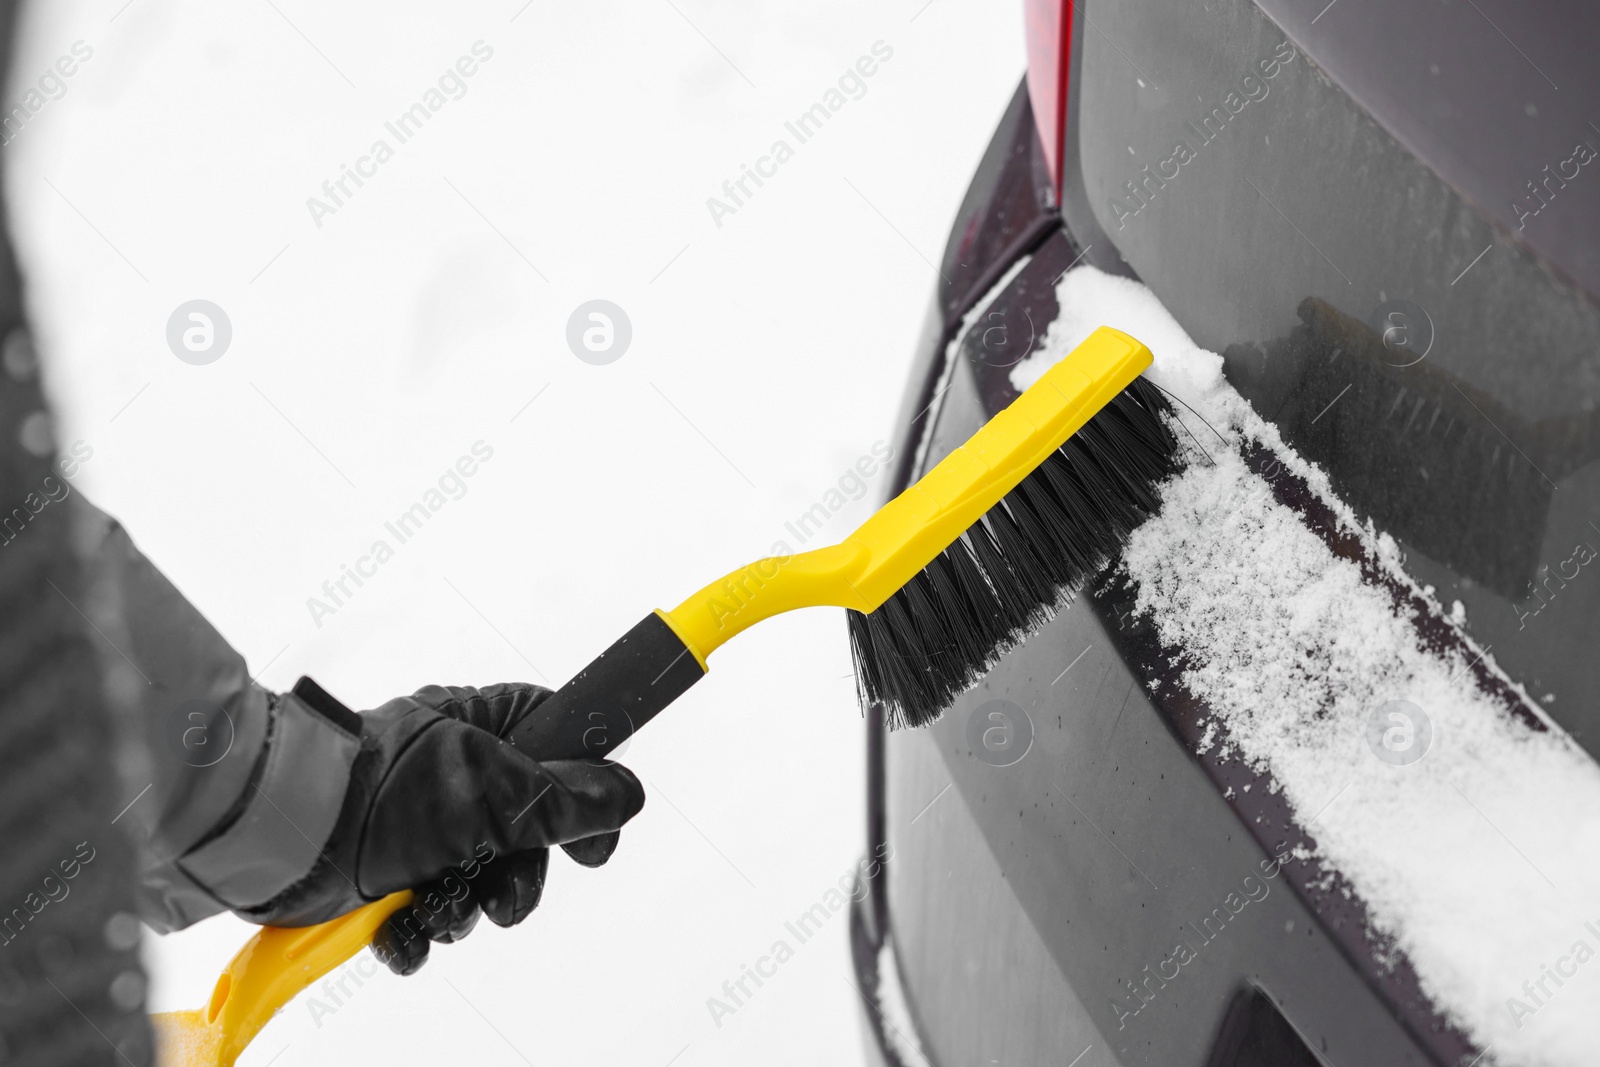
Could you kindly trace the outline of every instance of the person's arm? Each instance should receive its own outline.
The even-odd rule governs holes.
[[[351,723],[335,721],[291,694],[273,694],[252,681],[243,659],[135,546],[121,525],[75,494],[77,541],[90,595],[86,611],[107,639],[103,659],[110,692],[127,732],[143,743],[126,747],[136,767],[127,777],[135,788],[148,787],[122,817],[142,842],[139,897],[144,921],[166,933],[222,911],[259,906],[304,877],[315,863],[337,816],[359,745]]]
[[[522,721],[537,715],[549,690],[519,682],[479,688],[430,686],[359,716],[305,677],[289,693],[271,693],[250,680],[243,660],[134,545],[120,525],[79,498],[77,520],[94,618],[109,650],[102,657],[116,708],[143,741],[145,763],[133,777],[150,783],[124,814],[143,832],[140,897],[144,920],[165,933],[226,909],[259,924],[302,925],[325,921],[402,888],[415,889],[416,902],[392,919],[374,942],[381,958],[397,973],[412,973],[425,962],[430,941],[451,942],[469,933],[481,911],[502,927],[522,921],[540,901],[551,845],[560,844],[580,865],[600,866],[612,855],[620,827],[643,807],[643,789],[627,769],[605,761],[540,759],[503,741]]]

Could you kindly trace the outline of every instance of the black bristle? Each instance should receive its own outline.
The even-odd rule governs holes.
[[[1033,545],[1013,514],[1013,508],[1020,508],[1019,495],[1013,490],[986,514],[985,520],[1023,593],[1030,608],[1030,616],[1036,616],[1033,605],[1050,605],[1054,599],[1055,590]]]
[[[934,675],[934,664],[924,641],[924,633],[932,629],[931,625],[925,626],[911,612],[903,587],[872,615],[884,615],[882,631],[874,635],[873,648],[884,653],[885,677],[897,692],[905,693],[907,701],[925,701],[933,697],[929,684]]]
[[[995,540],[987,522],[981,519],[963,535],[974,550],[973,555],[981,574],[995,594],[1001,613],[1001,624],[1007,633],[1031,628],[1035,620],[1030,609],[1026,589],[1017,578]]]
[[[987,648],[1002,640],[1022,622],[1013,621],[974,557],[966,536],[956,540],[939,559],[948,564],[954,581],[973,610],[972,621],[975,641]]]
[[[1093,545],[1094,530],[1110,521],[1104,509],[1085,485],[1080,475],[1074,471],[1071,461],[1063,455],[1060,462],[1045,463],[1030,477],[1039,479],[1047,488],[1062,514],[1066,515],[1071,525],[1065,536],[1076,547],[1072,554],[1086,568],[1094,566],[1084,546]]]
[[[1050,566],[1050,578],[1059,586],[1074,585],[1084,572],[1098,562],[1085,553],[1085,538],[1088,532],[1083,522],[1074,520],[1059,501],[1041,470],[1034,470],[1017,488],[1031,513],[1044,529],[1038,533],[1028,530],[1034,544],[1046,543],[1059,546],[1059,552],[1043,554],[1043,561]]]
[[[960,538],[873,613],[847,612],[858,691],[863,707],[879,702],[891,727],[927,725],[956,697],[979,680],[999,659],[1061,610],[1085,581],[1119,553],[1132,531],[1158,509],[1157,484],[1177,471],[1177,442],[1166,422],[1172,410],[1158,389],[1140,377],[1127,387]]]

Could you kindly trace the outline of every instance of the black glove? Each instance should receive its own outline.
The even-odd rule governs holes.
[[[551,691],[527,684],[497,684],[482,689],[430,686],[362,715],[362,741],[339,818],[319,860],[306,877],[263,906],[240,912],[252,921],[288,927],[323,922],[399,889],[414,888],[414,904],[396,913],[373,940],[374,953],[398,974],[412,974],[427,960],[429,940],[450,943],[468,934],[481,911],[501,927],[523,921],[538,903],[546,876],[549,845],[559,844],[585,867],[604,864],[616,847],[619,828],[642,809],[645,794],[636,777],[621,765],[597,760],[537,760],[500,739],[537,709]]]

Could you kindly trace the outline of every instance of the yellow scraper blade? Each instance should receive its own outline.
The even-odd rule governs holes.
[[[388,917],[412,901],[412,892],[407,890],[390,895],[336,919],[305,928],[264,927],[239,951],[218,979],[207,1005],[201,1009],[152,1014],[159,1067],[231,1067],[261,1028],[299,992],[367,946]]]

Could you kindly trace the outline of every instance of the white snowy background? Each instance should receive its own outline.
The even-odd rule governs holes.
[[[64,445],[82,439],[95,451],[74,484],[111,512],[275,688],[309,672],[351,706],[368,707],[427,682],[563,681],[638,618],[766,549],[889,429],[940,251],[964,187],[1023,68],[1020,5],[954,0],[786,4],[651,0],[626,5],[531,2],[309,4],[306,0],[49,0],[28,13],[6,109],[79,40],[94,51],[7,150],[6,189]],[[816,610],[770,622],[716,655],[712,676],[627,750],[651,797],[611,864],[594,873],[556,857],[542,908],[514,932],[484,926],[407,981],[380,975],[320,1020],[298,1001],[264,1031],[241,1063],[840,1064],[859,1061],[860,1038],[842,913],[719,1029],[705,1005],[857,860],[863,843],[863,746],[840,615]],[[480,439],[495,456],[320,629],[305,606]],[[356,158],[480,39],[494,57],[320,229],[305,202]],[[704,203],[758,156],[880,39],[894,56],[719,230]],[[249,928],[227,916],[148,944],[154,1009],[197,1007]],[[563,338],[573,308],[597,297],[624,307],[635,331],[625,357],[606,367],[580,363]],[[220,304],[233,323],[232,347],[211,366],[186,365],[165,344],[168,315],[196,297]],[[868,513],[864,499],[832,519],[830,541]]]

